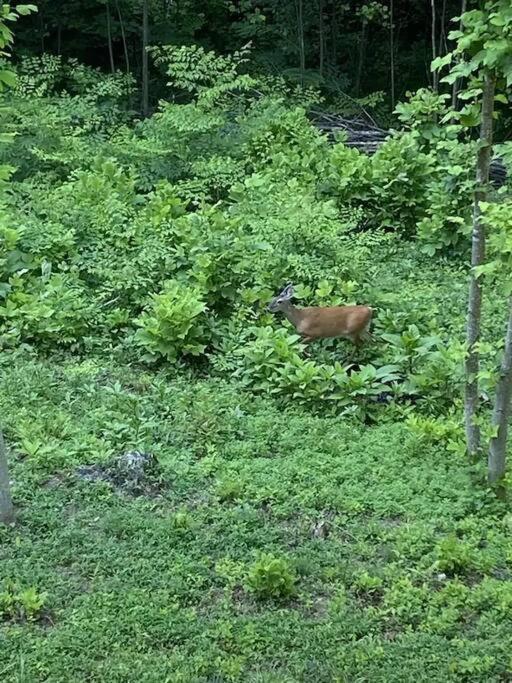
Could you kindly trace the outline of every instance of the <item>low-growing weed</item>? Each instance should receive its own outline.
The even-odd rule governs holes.
[[[286,559],[275,557],[272,555],[263,555],[260,559],[255,562],[250,569],[247,579],[248,588],[260,599],[286,599],[293,595],[295,588],[296,579],[294,573]]]

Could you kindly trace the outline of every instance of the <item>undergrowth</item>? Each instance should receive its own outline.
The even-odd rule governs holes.
[[[461,411],[462,370],[473,144],[457,126],[432,126],[427,114],[445,115],[443,100],[421,92],[398,109],[403,127],[370,157],[338,141],[332,144],[311,126],[306,113],[318,94],[245,74],[243,53],[228,58],[186,48],[167,48],[155,54],[179,100],[162,101],[155,115],[142,121],[129,108],[133,82],[118,73],[108,76],[63,58],[31,58],[18,64],[18,85],[0,107],[3,129],[16,135],[1,150],[2,175],[0,217],[0,412],[10,452],[18,524],[0,530],[0,676],[7,681],[359,681],[506,681],[512,676],[511,654],[511,516],[484,485],[480,465],[467,465]],[[344,341],[327,340],[305,347],[289,323],[268,313],[267,303],[288,281],[294,284],[299,305],[365,304],[374,308],[373,341],[357,351]],[[480,386],[485,410],[495,384],[504,308],[499,296],[485,303]],[[118,477],[83,478],[83,472],[108,472],[114,459],[132,451],[151,455],[159,467],[158,481],[130,488]],[[506,187],[497,195],[502,207],[485,219],[504,223],[510,211]]]

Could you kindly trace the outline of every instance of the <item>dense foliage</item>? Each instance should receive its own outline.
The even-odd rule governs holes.
[[[467,253],[474,144],[458,139],[455,130],[427,135],[417,122],[422,93],[401,108],[404,122],[415,120],[408,130],[394,135],[371,157],[339,143],[332,145],[309,124],[304,108],[305,93],[237,74],[244,55],[226,59],[195,48],[159,52],[176,84],[194,94],[187,104],[163,103],[153,118],[131,124],[126,106],[128,83],[55,58],[22,64],[5,118],[17,135],[4,152],[5,163],[19,162],[6,201],[2,238],[4,242],[0,339],[5,350],[25,343],[50,350],[57,346],[81,352],[110,346],[112,352],[135,359],[142,353],[147,361],[194,362],[197,369],[220,375],[230,372],[255,391],[280,395],[324,410],[353,412],[364,418],[382,410],[388,418],[417,402],[428,414],[441,415],[456,405],[459,388],[461,289],[465,284],[453,255]],[[321,304],[363,301],[376,308],[380,344],[368,347],[354,368],[346,365],[347,351],[342,342],[333,356],[330,345],[319,345],[306,359],[297,336],[283,327],[277,332],[265,305],[275,289],[293,279],[300,299]],[[447,277],[454,285],[427,295],[422,286]],[[416,282],[406,294],[398,291],[405,275]],[[30,84],[38,71],[37,106]],[[431,266],[418,266],[429,255],[436,256]]]
[[[11,458],[18,525],[0,529],[0,671],[6,681],[393,681],[503,681],[511,676],[512,549],[508,508],[486,488],[483,462],[467,464],[462,411],[464,336],[477,144],[470,128],[471,103],[455,113],[449,94],[422,88],[398,105],[396,129],[372,156],[323,135],[309,122],[308,111],[326,92],[262,68],[262,53],[248,48],[214,51],[207,45],[220,40],[210,3],[194,25],[191,3],[152,5],[150,10],[181,14],[186,37],[150,49],[162,97],[151,117],[139,116],[136,77],[123,71],[104,74],[64,50],[69,26],[96,39],[101,29],[89,21],[94,1],[80,17],[73,2],[58,16],[49,2],[38,16],[47,45],[60,35],[61,54],[21,54],[2,100],[0,251],[0,411]],[[478,272],[494,289],[483,308],[479,385],[482,413],[487,416],[496,382],[510,282],[510,195],[507,183],[480,206],[489,233],[488,258]],[[305,345],[289,323],[267,311],[268,301],[288,282],[293,282],[300,305],[363,303],[374,308],[373,341],[358,349],[339,339]],[[155,455],[159,466],[137,496],[119,480],[100,475],[118,455],[135,451]],[[249,39],[263,26],[270,45],[287,14],[272,4],[276,24],[258,19],[254,3],[241,3],[240,11],[216,4]],[[135,4],[120,1],[100,5],[112,36],[123,26],[125,39],[136,31],[128,16]],[[388,16],[377,2],[352,21],[377,22]],[[203,27],[209,21],[203,44],[186,45]],[[512,158],[509,142],[497,148],[506,163]],[[20,46],[32,44],[22,29]]]

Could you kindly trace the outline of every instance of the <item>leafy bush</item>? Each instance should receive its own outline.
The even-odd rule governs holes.
[[[456,141],[439,141],[436,150],[436,172],[427,182],[427,190],[430,201],[425,217],[418,223],[418,235],[422,243],[422,250],[431,256],[438,252],[456,249],[467,251],[470,232],[470,215],[471,199],[474,188],[474,173],[472,165],[476,150],[472,144],[463,144]]]
[[[88,328],[91,308],[83,288],[74,276],[67,274],[55,274],[46,279],[42,278],[35,286],[25,283],[23,277],[15,276],[10,281],[11,290],[0,308],[0,345],[12,347],[21,342],[37,343],[46,348],[81,343]]]
[[[48,594],[45,592],[40,593],[33,587],[29,587],[24,589],[12,582],[7,582],[4,590],[0,592],[0,619],[9,619],[19,622],[28,621],[32,621],[40,617],[47,601]]]
[[[415,233],[417,222],[423,217],[430,202],[429,193],[424,179],[431,177],[436,162],[433,155],[422,152],[413,136],[405,134],[391,138],[376,151],[371,160],[372,170],[372,190],[368,201],[372,207],[375,223],[410,236]]]
[[[450,574],[465,573],[474,563],[473,555],[477,551],[466,542],[462,541],[454,535],[449,535],[438,544],[437,553],[436,567]]]
[[[272,555],[264,555],[253,564],[248,574],[247,583],[249,589],[260,599],[285,599],[290,597],[294,593],[296,580],[295,576],[287,560],[283,558],[277,558]]]
[[[154,360],[162,357],[172,361],[176,360],[180,355],[199,355],[203,353],[208,339],[206,312],[206,306],[198,289],[192,289],[179,281],[169,281],[162,292],[151,297],[150,307],[135,321],[139,328],[134,340],[147,351],[146,359]]]

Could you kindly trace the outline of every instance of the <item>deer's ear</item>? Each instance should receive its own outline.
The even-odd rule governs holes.
[[[280,298],[286,299],[290,299],[293,297],[294,293],[294,289],[292,284],[289,284],[282,292],[280,296]]]

